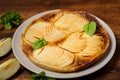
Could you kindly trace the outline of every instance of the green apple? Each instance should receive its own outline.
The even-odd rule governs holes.
[[[12,46],[12,39],[10,38],[5,38],[1,40],[0,41],[0,57],[4,56],[5,55],[11,50]]]
[[[6,80],[12,76],[17,72],[20,67],[20,64],[16,58],[12,58],[8,60],[0,65],[0,80]]]

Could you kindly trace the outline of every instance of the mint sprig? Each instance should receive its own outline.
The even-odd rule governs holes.
[[[1,16],[0,17],[0,24],[3,24],[6,30],[11,30],[14,25],[19,25],[21,21],[21,19],[22,19],[20,14],[15,11],[9,11],[5,13]]]
[[[46,76],[45,72],[42,72],[38,74],[32,74],[31,78],[29,79],[32,80],[55,80],[57,79],[51,78]]]
[[[43,46],[47,45],[48,42],[43,38],[41,38],[37,40],[33,43],[32,48],[35,50],[43,47]]]
[[[93,36],[96,30],[96,22],[95,21],[91,21],[90,23],[84,25],[83,29],[89,36]]]

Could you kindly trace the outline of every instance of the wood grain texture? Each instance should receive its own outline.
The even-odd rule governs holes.
[[[117,47],[114,55],[110,62],[104,67],[98,71],[94,73],[80,78],[68,79],[69,80],[120,80],[120,45],[120,0],[103,0],[105,1],[99,0],[64,0],[0,0],[0,15],[1,15],[5,12],[11,10],[15,10],[19,12],[22,16],[24,21],[30,17],[38,13],[49,10],[58,9],[76,9],[84,11],[86,11],[95,15],[104,20],[110,27],[113,31],[116,37],[117,43]],[[21,67],[19,71],[10,79],[8,80],[29,80],[30,77],[32,73],[21,65]],[[0,39],[4,37],[12,37],[18,26],[16,26],[12,29],[14,30],[9,31],[3,30],[5,29],[0,30]],[[12,50],[7,55],[1,58],[0,59],[0,64],[8,59],[12,57],[14,57]],[[61,79],[56,79],[59,80]]]

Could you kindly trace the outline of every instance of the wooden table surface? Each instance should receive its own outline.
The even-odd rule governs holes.
[[[116,37],[117,43],[117,47],[114,55],[110,62],[104,67],[98,71],[94,73],[83,77],[71,79],[67,79],[70,80],[120,80],[120,0],[93,0],[95,1],[89,0],[0,0],[0,15],[9,10],[15,10],[19,12],[22,16],[23,20],[24,21],[30,17],[38,13],[49,10],[58,9],[76,9],[86,11],[95,15],[104,20],[110,27],[113,31]],[[9,80],[29,80],[30,77],[33,73],[28,70],[21,65],[21,66],[20,70]],[[0,38],[7,37],[12,37],[18,26],[17,26],[12,29],[13,30],[8,31],[3,29],[4,30],[0,30]],[[0,59],[0,64],[8,59],[12,57],[14,57],[12,50],[7,54],[7,55],[1,58]],[[59,80],[61,79],[56,79]]]

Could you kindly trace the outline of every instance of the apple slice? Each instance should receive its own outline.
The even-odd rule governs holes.
[[[12,46],[12,39],[10,38],[5,38],[7,39],[3,38],[5,39],[0,40],[0,57],[4,56],[5,55],[11,50]]]
[[[0,40],[0,44],[1,43],[7,38],[4,38]]]
[[[0,80],[5,80],[9,78],[15,74],[18,70],[20,67],[20,63],[16,60],[18,59],[12,58],[8,60],[0,65]]]

